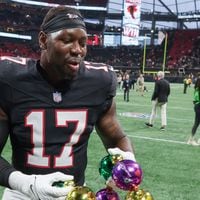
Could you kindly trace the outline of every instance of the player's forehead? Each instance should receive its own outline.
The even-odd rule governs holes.
[[[64,29],[50,33],[49,34],[53,39],[61,37],[67,37],[82,38],[87,38],[87,34],[85,30],[80,28],[70,28],[68,29],[66,28]]]

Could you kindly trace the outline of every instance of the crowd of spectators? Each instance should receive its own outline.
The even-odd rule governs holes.
[[[9,3],[1,3],[0,10],[0,19],[1,17],[0,24],[0,30],[3,31],[10,32],[19,33],[23,32],[24,35],[27,31],[29,33],[32,31],[37,31],[39,28],[39,24],[41,24],[43,15],[45,14],[47,10],[46,8],[42,8],[34,7],[34,8],[26,6],[23,6],[19,4]]]
[[[12,2],[10,3],[0,3],[0,31],[14,32],[17,33],[21,32],[26,33],[26,32],[30,34],[33,31],[38,31],[41,23],[44,16],[47,12],[49,8],[50,7],[42,6],[31,6],[28,4],[20,4]],[[90,1],[82,0],[80,5],[85,6],[89,5],[98,7],[101,6],[106,7],[107,1],[107,0],[96,1],[88,0]],[[46,2],[42,1],[45,3],[53,3],[57,5],[59,4],[75,6],[77,1],[72,0],[65,2],[67,1],[59,0],[58,1],[52,0],[46,0]],[[92,18],[97,15],[96,14],[96,10],[92,11],[90,11],[82,10],[82,15],[85,16],[93,16]],[[101,24],[102,20],[105,16],[106,12],[100,12],[100,10],[97,17],[99,20],[99,24]],[[88,25],[92,30],[91,24],[90,26],[91,23],[86,22],[87,27]],[[97,23],[92,25],[96,27]]]
[[[100,62],[108,64],[113,66],[117,68],[131,69],[137,69],[142,68],[143,62],[143,46],[118,46],[114,47],[94,46],[88,46],[88,51],[87,55],[86,60],[96,62]],[[0,56],[17,56],[38,58],[40,52],[39,47],[37,43],[33,43],[29,41],[13,39],[11,40],[0,37]],[[200,37],[195,42],[189,54],[183,56],[178,59],[176,64],[172,67],[167,65],[169,63],[166,63],[166,68],[169,70],[183,68],[187,71],[189,69],[194,69],[192,68],[200,69],[200,57],[199,59],[200,51]],[[146,63],[145,68],[151,70],[156,69],[161,69],[163,62],[163,51],[162,46],[157,46],[153,48],[148,47],[146,58]],[[170,55],[166,59],[170,61]]]
[[[199,56],[200,42],[200,30],[198,29],[194,30],[182,30],[176,31],[174,37],[173,44],[171,47],[171,48],[168,53],[168,64],[169,68],[182,68],[186,71],[195,67],[200,67]]]
[[[36,59],[39,58],[40,52],[39,46],[38,43],[33,43],[35,42],[19,39],[13,39],[4,37],[0,37],[0,56],[10,56],[17,57],[15,56],[24,57],[28,57]]]
[[[178,68],[183,68],[187,71],[188,69],[199,68],[200,68],[200,56],[199,58],[200,52],[200,36],[194,40],[193,47],[189,52],[189,53],[181,57],[178,60],[175,67]]]
[[[92,46],[88,46],[88,52],[87,57],[86,59],[90,61],[97,62],[102,62],[116,67],[135,68],[140,68],[141,64],[142,54],[142,48],[137,46],[118,46],[114,47]]]

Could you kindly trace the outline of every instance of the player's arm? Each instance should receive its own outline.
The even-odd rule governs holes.
[[[158,82],[156,82],[154,88],[154,90],[152,96],[152,100],[154,100],[158,97],[159,91]]]
[[[1,155],[7,141],[9,133],[8,118],[6,114],[5,114],[1,108],[0,109],[0,185],[2,186],[9,187],[8,182],[8,177],[11,172],[15,170]]]
[[[110,108],[101,116],[96,125],[96,130],[102,141],[106,149],[112,148],[116,148],[117,147],[123,151],[128,152],[134,152],[133,147],[130,140],[126,135],[123,130],[117,118],[116,111],[116,104],[113,98]]]
[[[130,140],[125,134],[117,118],[116,111],[116,104],[114,100],[113,100],[110,108],[101,116],[96,125],[96,130],[102,141],[109,154],[112,155],[120,154],[123,158],[123,159],[127,159],[135,161],[135,157],[133,147]],[[115,182],[113,180],[111,176],[106,182],[106,183],[109,187],[116,188]]]
[[[170,95],[171,91],[170,84],[168,86],[168,95]]]

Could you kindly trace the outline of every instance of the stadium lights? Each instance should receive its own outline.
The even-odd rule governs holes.
[[[52,7],[56,7],[60,5],[58,4],[51,3],[41,2],[35,1],[25,0],[10,0],[14,2],[27,4],[32,5],[41,6]],[[87,10],[102,11],[107,11],[107,8],[105,7],[88,6],[79,6],[65,5],[67,6],[77,8],[80,10]]]
[[[0,36],[5,37],[14,38],[21,39],[30,40],[33,38],[31,36],[27,35],[22,35],[10,33],[2,32],[0,32]]]

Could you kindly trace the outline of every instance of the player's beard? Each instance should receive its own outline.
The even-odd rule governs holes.
[[[77,64],[77,66],[73,66],[68,64],[63,64],[65,65],[59,66],[61,65],[54,67],[54,71],[57,78],[57,79],[61,81],[62,80],[71,80],[76,77],[77,73],[78,73],[79,67],[80,64]]]
[[[64,58],[61,56],[55,55],[49,56],[47,58],[48,65],[49,70],[48,70],[51,75],[51,76],[54,80],[54,76],[56,80],[66,80],[64,79],[72,80],[75,76],[76,78],[77,72],[78,74],[80,64],[83,59],[84,58],[78,57],[80,58]]]
[[[65,75],[65,79],[74,79],[72,78],[76,77],[77,73],[78,73],[80,64],[68,64],[64,66]]]

